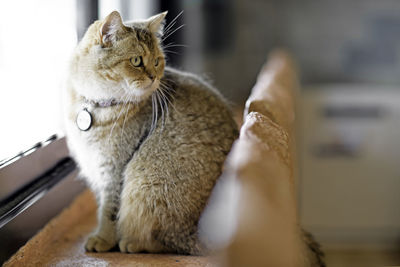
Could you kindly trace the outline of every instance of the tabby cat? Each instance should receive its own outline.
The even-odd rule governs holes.
[[[123,22],[118,12],[114,11],[103,20],[96,21],[91,25],[73,53],[70,66],[65,100],[67,140],[71,153],[79,165],[81,173],[96,196],[98,207],[98,227],[86,242],[86,251],[107,251],[118,245],[121,252],[170,252],[195,255],[204,253],[206,247],[198,239],[198,221],[233,142],[238,137],[238,130],[231,113],[221,95],[206,82],[197,76],[166,67],[162,43],[165,12],[142,21]]]

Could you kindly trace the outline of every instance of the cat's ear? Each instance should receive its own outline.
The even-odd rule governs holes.
[[[147,26],[150,31],[157,34],[158,35],[162,36],[164,28],[165,22],[165,16],[167,15],[168,11],[166,11],[161,13],[160,13],[149,18],[146,22],[147,22]]]
[[[105,47],[110,47],[117,39],[118,34],[120,34],[125,31],[125,27],[123,24],[122,19],[118,11],[112,11],[103,21],[103,23],[100,29],[100,41],[102,46]]]

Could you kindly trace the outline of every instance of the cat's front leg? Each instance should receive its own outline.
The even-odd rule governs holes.
[[[116,227],[117,215],[119,207],[120,191],[121,186],[119,181],[110,181],[104,189],[97,193],[97,200],[98,208],[97,212],[98,222],[98,226],[95,232],[88,239],[85,246],[86,250],[92,252],[104,252],[109,250],[117,244],[118,240]]]

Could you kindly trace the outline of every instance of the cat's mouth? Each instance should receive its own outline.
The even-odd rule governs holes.
[[[142,99],[147,97],[151,95],[154,91],[158,89],[160,83],[158,79],[155,80],[150,82],[144,85],[140,86],[129,86],[127,89],[129,90],[129,94],[133,95],[134,97]]]
[[[149,91],[151,93],[156,90],[158,89],[159,85],[159,81],[160,80],[156,79],[152,81],[147,85],[146,85],[139,90],[143,91],[147,91],[145,92]]]
[[[158,88],[155,88],[154,88],[156,84],[160,83],[157,81],[159,80],[155,80],[153,81],[142,89],[143,90],[149,90],[154,89],[154,90]],[[158,87],[158,85],[156,86]]]

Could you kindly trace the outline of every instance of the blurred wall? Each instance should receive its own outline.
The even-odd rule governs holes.
[[[321,82],[357,82],[400,83],[400,2],[395,0],[381,1],[366,0],[338,1],[325,1],[280,1],[280,22],[282,26],[278,28],[278,43],[288,46],[295,54],[298,59],[302,71],[303,81],[308,83]]]
[[[250,1],[240,0],[231,1],[213,0],[199,1],[181,1],[184,11],[184,44],[189,46],[183,50],[184,68],[210,77],[221,91],[236,103],[243,103],[248,95],[260,67],[265,60],[267,53],[274,47],[286,47],[293,53],[298,62],[303,84],[333,82],[369,82],[395,85],[400,83],[400,1],[391,0],[381,1],[368,0],[334,1],[254,0]]]
[[[398,249],[400,238],[400,214],[397,209],[400,202],[400,169],[399,165],[400,151],[400,90],[386,86],[359,84],[327,84],[316,85],[310,90],[303,91],[299,103],[298,134],[300,172],[301,178],[298,183],[299,201],[299,209],[302,225],[308,230],[323,244],[324,248],[337,249]]]

